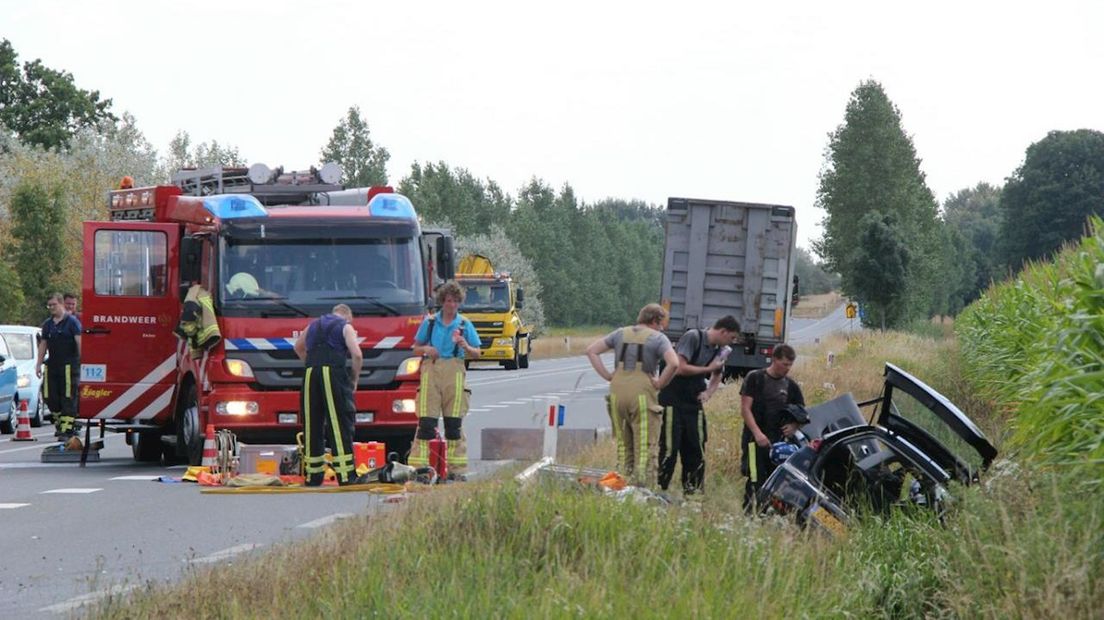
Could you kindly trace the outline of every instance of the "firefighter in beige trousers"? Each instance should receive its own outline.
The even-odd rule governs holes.
[[[666,312],[659,304],[648,304],[639,312],[636,324],[616,330],[588,346],[586,353],[596,372],[610,383],[610,392],[607,398],[612,429],[617,445],[617,470],[633,484],[654,487],[657,481],[658,442],[662,426],[662,411],[657,398],[658,391],[669,383],[679,366],[679,360],[668,338],[660,330],[668,318]],[[614,372],[610,372],[599,357],[607,351],[614,351]],[[667,365],[657,377],[656,372],[660,359]]]
[[[428,442],[435,437],[439,417],[443,418],[447,462],[450,474],[460,474],[467,468],[467,452],[461,425],[469,405],[469,392],[466,385],[465,360],[478,359],[480,352],[480,339],[472,323],[457,311],[464,298],[464,291],[455,281],[448,281],[437,288],[436,299],[441,311],[425,319],[416,334],[414,352],[423,357],[417,407],[419,420],[408,462],[412,466],[425,466],[429,463]]]

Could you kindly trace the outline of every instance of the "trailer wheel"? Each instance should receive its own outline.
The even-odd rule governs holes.
[[[189,465],[201,465],[204,437],[200,422],[199,409],[195,385],[191,384],[185,390],[179,402],[176,418],[177,434],[177,454],[183,457]]]

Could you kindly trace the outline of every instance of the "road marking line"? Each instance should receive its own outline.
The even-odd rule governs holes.
[[[520,400],[516,400],[512,401],[501,401],[501,404],[510,405],[518,405],[525,404],[525,402]]]
[[[338,520],[355,516],[351,513],[336,513],[331,515],[298,525],[297,528],[306,528],[313,529],[332,524]]]
[[[484,408],[469,408],[468,413],[487,412],[491,410]]]
[[[28,503],[0,503],[0,509],[15,509],[31,505]]]
[[[61,489],[56,489],[40,492],[40,494],[88,494],[104,490],[101,488],[59,488]]]
[[[117,585],[107,589],[75,597],[59,603],[38,609],[39,612],[60,614],[71,611],[80,607],[87,603],[91,603],[110,596],[114,596],[123,594],[138,587],[138,583],[128,585]]]
[[[247,543],[221,550],[204,557],[189,559],[184,561],[195,564],[214,563],[227,559],[239,554],[253,550],[261,546],[260,544],[251,543]]]
[[[130,475],[126,476],[119,476],[110,478],[110,480],[117,480],[140,481],[153,481],[158,479],[161,477],[158,475]]]
[[[508,406],[509,405],[497,404],[491,404],[485,406],[489,409],[492,409],[507,408]]]

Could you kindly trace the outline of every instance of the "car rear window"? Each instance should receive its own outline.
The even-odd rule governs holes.
[[[968,464],[974,471],[978,471],[984,466],[984,460],[977,450],[966,442],[933,412],[910,395],[901,390],[894,390],[892,396],[893,412],[897,415],[906,419],[926,432],[961,460]]]
[[[33,358],[32,334],[3,333],[2,337],[7,344],[13,357],[18,360],[29,360]]]

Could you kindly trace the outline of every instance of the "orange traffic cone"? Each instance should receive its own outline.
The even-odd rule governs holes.
[[[217,453],[215,443],[215,430],[213,425],[209,424],[206,428],[205,438],[201,465],[209,468],[209,472],[213,473],[217,472]]]
[[[20,408],[17,417],[17,428],[15,436],[11,441],[37,441],[37,439],[32,437],[29,416],[27,409],[27,401],[25,400],[20,403]]]

